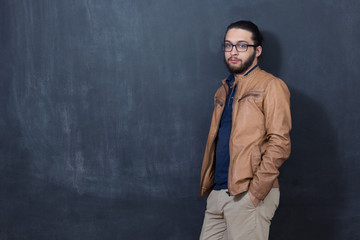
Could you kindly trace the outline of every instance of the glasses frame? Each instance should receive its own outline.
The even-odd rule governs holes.
[[[236,51],[239,52],[246,52],[248,49],[248,47],[257,47],[257,45],[248,44],[244,43],[241,43],[242,45],[246,45],[246,49],[243,51],[239,51],[236,45],[240,43],[235,44],[234,44],[227,42],[228,43],[224,43],[223,46],[223,51],[226,52],[231,52],[235,46]],[[232,45],[231,49],[228,51],[225,50],[225,45],[228,45],[226,44]]]

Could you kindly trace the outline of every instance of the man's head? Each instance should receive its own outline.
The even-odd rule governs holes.
[[[225,63],[231,73],[236,74],[245,74],[247,70],[254,66],[258,63],[258,57],[261,55],[263,38],[261,33],[256,25],[249,21],[239,21],[229,25],[227,29],[226,34],[224,38],[224,47]]]

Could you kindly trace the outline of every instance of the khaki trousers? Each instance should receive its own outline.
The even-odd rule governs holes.
[[[207,207],[205,214],[200,240],[267,240],[268,238],[271,220],[279,204],[280,192],[278,188],[272,188],[272,189],[264,200],[260,202],[258,206],[255,208],[247,191],[235,196],[229,196],[226,190],[213,190],[208,197],[207,202]]]

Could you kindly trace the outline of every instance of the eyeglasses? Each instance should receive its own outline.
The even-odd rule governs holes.
[[[256,45],[252,45],[243,43],[231,44],[233,43],[224,43],[223,46],[223,50],[226,52],[231,52],[234,46],[238,53],[239,52],[245,52],[247,51],[249,46],[252,47],[256,47]]]

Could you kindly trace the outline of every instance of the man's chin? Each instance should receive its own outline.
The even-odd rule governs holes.
[[[228,65],[228,69],[231,73],[236,74],[243,74],[246,69],[244,69],[241,67],[234,67],[230,65]]]
[[[235,64],[228,63],[227,66],[230,71],[230,72],[234,73],[235,72],[239,72],[237,71],[241,70],[241,64],[239,65],[233,65]]]

